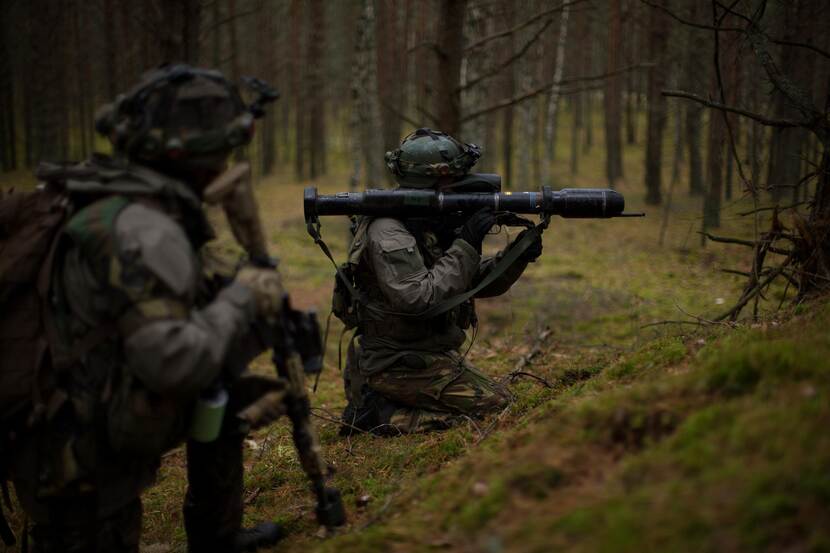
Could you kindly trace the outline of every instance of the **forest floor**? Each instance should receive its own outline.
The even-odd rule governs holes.
[[[700,200],[687,198],[685,190],[675,192],[675,203],[663,246],[658,244],[662,212],[652,208],[645,219],[554,220],[544,239],[545,254],[505,296],[477,302],[481,328],[468,358],[486,372],[508,382],[516,400],[501,414],[441,433],[383,438],[364,434],[340,438],[336,420],[345,403],[337,360],[338,323],[333,323],[328,342],[326,367],[312,400],[326,458],[337,471],[332,483],[343,492],[350,525],[324,540],[314,520],[314,501],[299,466],[285,421],[257,432],[246,441],[246,523],[275,519],[285,525],[289,535],[276,550],[290,552],[409,551],[830,551],[830,434],[825,430],[830,422],[830,303],[822,301],[777,309],[786,289],[772,288],[757,320],[728,324],[697,324],[723,312],[739,296],[743,279],[720,269],[748,270],[750,261],[746,248],[710,243],[702,248],[698,237]],[[328,314],[333,268],[305,233],[302,217],[302,185],[279,175],[265,180],[256,187],[268,235],[296,305]],[[186,484],[183,450],[166,455],[157,485],[145,495],[144,553],[186,551],[180,508]],[[725,206],[721,234],[753,235],[750,223],[735,214],[748,208],[744,200]],[[338,260],[345,256],[347,221],[324,220],[324,234]],[[641,184],[622,186],[631,210],[643,209]],[[484,250],[495,251],[509,241],[504,233],[489,237]],[[324,192],[335,192],[348,179],[341,177],[316,184]],[[595,179],[578,178],[574,186],[602,186],[597,166]],[[254,371],[271,372],[267,356],[254,362]],[[529,357],[517,378],[509,378],[519,362]],[[687,324],[656,324],[666,320],[685,320]],[[233,249],[224,232],[219,244]]]

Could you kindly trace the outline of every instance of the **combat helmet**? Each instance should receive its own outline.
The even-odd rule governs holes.
[[[481,155],[478,145],[462,143],[446,133],[426,128],[419,128],[404,138],[398,149],[386,153],[385,158],[387,166],[400,186],[410,188],[434,188],[442,178],[448,177],[452,180],[466,175]]]
[[[127,155],[130,159],[151,164],[175,163],[180,164],[219,161],[223,162],[234,148],[247,144],[251,140],[254,130],[254,118],[264,113],[261,105],[247,106],[241,98],[237,87],[217,71],[196,68],[183,64],[167,64],[145,74],[141,81],[127,93],[119,95],[114,102],[101,108],[96,115],[96,130],[110,140],[116,152]],[[263,101],[271,101],[277,97],[276,92],[270,89],[271,96]],[[264,83],[253,78],[257,85]]]

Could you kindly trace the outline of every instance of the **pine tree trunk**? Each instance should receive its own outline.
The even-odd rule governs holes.
[[[606,175],[609,187],[614,188],[619,180],[623,178],[621,126],[621,77],[616,74],[605,79],[604,108],[605,113],[606,163]],[[610,0],[609,9],[607,59],[606,73],[612,74],[620,68],[621,34],[621,13],[620,0]]]
[[[291,90],[294,101],[294,127],[295,131],[294,170],[295,178],[302,180],[306,177],[305,166],[305,137],[304,132],[306,115],[305,98],[305,92],[301,85],[303,81],[302,69],[303,65],[302,47],[303,17],[303,2],[299,0],[291,0],[289,19],[293,22],[290,33],[290,51],[294,53],[291,59]]]
[[[585,27],[585,39],[583,45],[582,74],[586,75],[590,75],[593,70],[593,68],[594,30],[595,21],[593,12],[588,12],[584,14],[586,20]],[[585,131],[584,144],[584,153],[589,153],[593,145],[593,122],[594,96],[592,92],[588,91],[583,96],[584,127]]]
[[[661,194],[662,180],[662,154],[663,132],[666,122],[666,98],[660,93],[665,87],[667,74],[669,70],[666,53],[668,33],[668,27],[665,15],[660,9],[650,9],[649,14],[649,49],[656,58],[657,64],[649,69],[647,98],[648,106],[645,170],[646,203],[650,205],[659,205],[662,200]]]
[[[277,35],[274,28],[274,15],[271,7],[265,7],[259,15],[257,22],[257,47],[261,55],[259,72],[262,78],[272,83],[276,67],[276,50],[275,39]],[[269,109],[265,117],[260,120],[259,126],[260,130],[259,157],[261,175],[269,175],[273,170],[276,156],[275,131],[275,120],[276,116],[273,109]]]
[[[8,6],[0,8],[0,15],[4,17],[0,21],[0,112],[0,143],[2,166],[3,170],[12,170],[16,168],[16,156],[15,102],[14,100],[15,84],[13,76],[10,49],[8,45],[9,37],[6,17],[9,10]]]
[[[438,35],[436,52],[440,69],[436,75],[435,112],[441,130],[453,136],[458,135],[461,129],[460,82],[460,74],[462,57],[460,53],[463,49],[463,34],[467,0],[440,0],[440,10],[438,26]]]
[[[567,42],[569,15],[569,5],[565,4],[560,15],[560,23],[555,55],[555,67],[552,86],[548,99],[545,117],[545,140],[547,144],[545,160],[542,166],[541,181],[543,185],[550,185],[550,171],[554,161],[555,152],[554,143],[555,130],[557,125],[558,108],[561,89],[560,83],[563,77],[565,60],[565,49]]]
[[[514,111],[512,106],[508,106],[502,110],[502,151],[503,167],[502,180],[506,189],[512,188],[513,125]],[[512,63],[503,73],[503,98],[512,98],[515,92],[515,68]],[[508,0],[503,3],[505,12],[504,17],[504,25],[508,28],[512,27],[515,21],[515,6]],[[501,56],[507,57],[514,51],[515,43],[512,33],[505,41],[507,45]]]
[[[308,42],[308,57],[307,90],[309,113],[308,119],[309,127],[309,178],[314,179],[325,173],[326,167],[325,150],[325,113],[323,63],[323,50],[325,42],[325,12],[322,0],[309,0],[308,4],[310,12],[310,34]]]

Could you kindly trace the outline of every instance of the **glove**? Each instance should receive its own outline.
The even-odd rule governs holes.
[[[460,238],[475,248],[478,253],[481,253],[483,239],[495,224],[496,218],[491,207],[485,207],[475,213],[469,218],[461,229],[460,234]]]
[[[537,234],[534,240],[529,244],[527,248],[520,257],[520,259],[528,263],[533,262],[541,256],[543,247],[541,234]],[[513,242],[514,247],[526,234],[531,229],[526,229],[519,233],[519,234]]]
[[[254,295],[258,315],[269,320],[275,320],[279,315],[283,306],[284,292],[280,275],[276,270],[268,268],[260,268],[252,266],[245,266],[236,274],[235,281],[247,287]]]

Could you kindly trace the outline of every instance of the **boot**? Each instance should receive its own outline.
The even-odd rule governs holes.
[[[243,528],[235,535],[233,550],[234,553],[248,552],[253,552],[265,547],[273,546],[284,537],[284,530],[279,524],[272,522],[261,523],[251,528]]]

